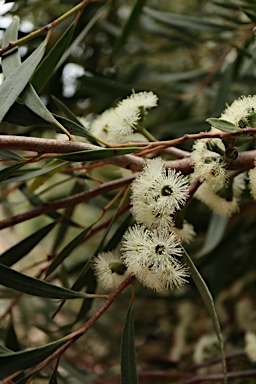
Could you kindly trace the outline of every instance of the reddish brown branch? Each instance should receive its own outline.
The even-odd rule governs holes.
[[[32,209],[31,210],[8,218],[4,220],[0,221],[0,229],[2,229],[13,226],[24,221],[37,217],[43,214],[57,210],[61,208],[69,207],[73,207],[78,204],[89,200],[97,196],[102,194],[124,186],[128,184],[133,180],[135,176],[134,175],[129,177],[116,180],[108,182],[98,187],[90,189],[90,190],[73,195],[62,199],[47,203]]]

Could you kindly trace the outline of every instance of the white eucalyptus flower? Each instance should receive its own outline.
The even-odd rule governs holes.
[[[116,250],[112,252],[105,252],[101,253],[93,259],[92,266],[93,269],[98,282],[103,288],[108,289],[114,289],[120,285],[128,276],[129,274],[121,259],[120,258],[120,254]]]
[[[184,220],[182,226],[182,228],[175,227],[175,226],[170,229],[180,238],[182,242],[189,243],[193,240],[196,234],[194,230],[194,229],[193,225]]]
[[[224,120],[228,121],[242,128],[246,127],[247,126],[251,126],[252,121],[250,121],[255,119],[256,103],[256,97],[255,95],[253,96],[243,96],[240,98],[236,100],[229,106],[226,109],[222,114],[220,118]]]
[[[133,227],[129,227],[124,236],[123,245],[121,250],[124,263],[130,272],[136,276],[141,267],[145,267],[153,271],[162,271],[173,265],[179,265],[177,258],[182,255],[182,251],[180,247],[180,243],[176,235],[166,230],[159,231],[155,230],[148,230],[145,226],[135,225]]]
[[[174,224],[171,215],[185,204],[189,194],[188,178],[175,170],[165,170],[164,161],[159,157],[148,162],[141,173],[135,179],[132,184],[132,194],[131,198],[132,206],[131,212],[139,223],[144,223],[146,226],[154,228],[163,228]]]
[[[249,170],[248,174],[249,180],[249,187],[251,192],[252,198],[256,200],[256,160],[255,162],[255,167]]]
[[[251,362],[255,363],[256,361],[256,334],[252,332],[247,332],[245,335],[245,350],[246,354],[250,360]]]

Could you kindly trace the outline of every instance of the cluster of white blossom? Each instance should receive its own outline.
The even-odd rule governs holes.
[[[134,226],[128,228],[123,238],[123,242],[121,250],[121,256],[119,262],[124,264],[125,268],[125,272],[133,275],[145,286],[159,292],[171,288],[179,287],[186,283],[189,274],[187,269],[182,265],[179,259],[182,255],[181,240],[191,241],[194,235],[193,227],[185,221],[183,228],[175,229],[173,215],[184,206],[189,195],[188,178],[180,173],[169,169],[166,170],[164,162],[161,158],[157,158],[148,161],[142,172],[137,176],[132,184],[132,193],[131,197],[132,207],[132,213],[137,222]],[[110,278],[113,282],[113,262],[108,253],[108,261],[103,253],[96,258],[94,265],[95,272],[100,281],[105,288],[110,288]],[[102,265],[103,263],[102,258],[105,258],[104,263],[109,265],[108,270],[103,269]]]
[[[164,162],[160,157],[152,160],[148,160],[143,170],[135,179],[131,187],[131,211],[137,223],[124,234],[120,257],[115,253],[100,254],[94,263],[95,274],[105,288],[113,288],[130,273],[144,285],[157,291],[182,286],[186,281],[188,270],[181,265],[179,258],[182,254],[181,241],[190,242],[195,234],[193,226],[178,216],[180,210],[185,205],[189,195],[188,178],[175,170],[166,169]],[[199,180],[201,183],[194,196],[204,203],[218,215],[229,216],[238,211],[239,207],[239,199],[245,187],[247,176],[245,172],[234,172],[228,171],[229,151],[233,149],[229,142],[216,138],[199,140],[194,143],[192,158],[194,170],[190,180]],[[147,110],[157,105],[157,96],[150,92],[139,92],[121,101],[116,107],[106,111],[93,122],[91,128],[94,133],[100,135],[100,130],[106,134],[105,138],[120,141],[139,131]],[[254,122],[256,107],[256,96],[238,99],[222,113],[221,118],[241,128],[248,126]],[[249,171],[249,184],[252,195],[256,200],[256,161],[255,168]],[[212,126],[211,132],[222,132]]]
[[[128,97],[120,101],[115,108],[108,109],[98,116],[90,123],[86,120],[82,118],[81,120],[92,133],[97,137],[105,141],[112,143],[116,143],[133,140],[140,141],[142,138],[145,142],[145,138],[136,132],[140,132],[140,124],[143,123],[145,117],[148,110],[157,106],[158,98],[153,92],[140,92],[138,93],[133,93]]]

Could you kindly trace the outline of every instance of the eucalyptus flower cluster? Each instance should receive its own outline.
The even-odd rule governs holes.
[[[153,108],[157,106],[158,98],[153,92],[142,91],[144,92],[134,93],[119,102],[116,107],[107,109],[101,114],[97,116],[90,122],[83,118],[81,120],[84,125],[97,137],[111,143],[119,143],[125,141],[137,141],[141,140],[145,141],[145,137],[141,133],[144,121],[149,109]]]
[[[148,161],[142,172],[137,176],[132,184],[131,191],[132,189],[131,199],[132,207],[131,211],[138,224],[128,228],[123,237],[121,252],[119,263],[123,263],[125,272],[133,275],[145,286],[159,292],[171,288],[179,287],[185,284],[189,275],[188,270],[181,264],[180,259],[182,255],[181,241],[183,236],[186,241],[190,241],[194,235],[193,227],[184,221],[184,229],[180,228],[175,231],[175,223],[174,216],[185,204],[189,196],[189,191],[188,178],[180,173],[169,169],[165,169],[165,164],[161,157]],[[106,282],[108,274],[109,278],[108,281],[113,280],[113,274],[117,273],[113,268],[113,260],[110,260],[110,255],[100,254],[94,264],[95,273],[99,280],[105,288],[109,288],[110,284]],[[103,257],[105,265],[108,263],[108,268],[103,271]],[[123,277],[127,276],[123,273]]]

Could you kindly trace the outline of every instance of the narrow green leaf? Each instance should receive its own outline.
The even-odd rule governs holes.
[[[128,148],[117,148],[92,150],[75,152],[70,153],[61,155],[53,155],[54,158],[75,162],[76,161],[81,162],[86,161],[90,161],[101,160],[122,155],[134,153],[141,151],[141,148],[137,147],[130,147]]]
[[[242,129],[232,123],[222,119],[214,118],[209,118],[205,121],[214,127],[224,132],[237,132],[242,131]]]
[[[245,9],[241,9],[248,17],[253,23],[256,23],[256,14]]]
[[[59,123],[50,112],[46,107],[30,83],[28,83],[25,88],[20,95],[21,99],[29,109],[44,120],[54,125],[55,126],[59,127]],[[6,55],[3,55],[2,64],[3,71],[6,78],[17,68],[21,65],[21,62],[18,50],[16,48],[11,54],[7,53]],[[18,17],[14,17],[13,21],[7,29],[3,37],[3,44],[4,46],[8,45],[10,41],[16,40],[18,36],[19,19]],[[48,70],[49,73],[49,67]]]
[[[98,141],[90,131],[80,124],[77,123],[64,117],[54,114],[54,115],[59,122],[68,130],[70,134],[78,136],[85,137],[89,142],[93,144],[98,145]],[[56,130],[58,133],[62,133],[64,132],[57,128]]]
[[[217,338],[218,338],[221,355],[224,378],[224,383],[227,383],[227,371],[225,355],[223,339],[221,331],[220,325],[217,314],[215,308],[213,299],[211,294],[205,282],[194,264],[192,260],[184,248],[182,247],[184,254],[185,261],[190,270],[191,275],[196,286],[209,313],[213,323]]]
[[[105,4],[100,8],[90,20],[87,25],[83,28],[79,34],[66,50],[59,61],[57,66],[56,69],[57,69],[65,62],[72,52],[84,39],[87,34],[94,25],[105,12],[109,9],[109,5]],[[78,25],[81,20],[79,18]]]
[[[20,350],[20,347],[17,335],[14,326],[13,321],[11,318],[10,320],[5,333],[5,344],[6,348],[10,349],[11,351],[15,351],[15,352]]]
[[[59,172],[66,166],[66,162],[64,162],[64,163],[58,160],[52,160],[54,161],[50,161],[46,166],[45,169],[53,167],[56,165],[57,165],[57,167],[51,170],[51,171],[39,176],[35,177],[29,187],[28,192],[31,193],[33,192],[42,185],[46,182],[54,175]]]
[[[10,74],[3,82],[0,86],[0,103],[1,107],[0,112],[0,121],[2,121],[5,115],[23,90],[27,84],[35,69],[41,60],[44,54],[45,50],[45,42],[42,42],[32,54],[18,67],[10,73]]]
[[[58,384],[57,377],[57,372],[58,371],[54,370],[50,378],[49,383],[50,384]]]
[[[131,13],[127,21],[122,30],[121,34],[117,40],[114,47],[113,54],[115,54],[119,51],[122,46],[124,46],[129,36],[133,31],[134,27],[142,13],[142,9],[146,2],[146,0],[136,0],[136,1],[133,8]]]
[[[30,277],[11,269],[4,265],[0,264],[0,284],[4,286],[12,289],[16,291],[40,297],[56,299],[63,299],[63,300],[80,298],[84,298],[88,295],[78,292],[57,286],[51,284],[42,280]]]
[[[30,252],[55,226],[55,223],[51,223],[35,232],[3,253],[0,257],[0,262],[1,264],[9,267],[16,263]]]
[[[6,77],[21,64],[20,56],[18,51],[18,47],[15,47],[14,49],[9,52],[9,51],[2,56],[2,61],[1,63],[4,75]],[[12,41],[13,41],[17,40],[18,36],[18,31],[20,23],[20,19],[18,16],[14,16],[12,22],[6,30],[3,36],[2,42],[2,46],[6,46]]]
[[[30,125],[39,126],[52,127],[56,129],[54,125],[46,121],[40,117],[38,116],[27,107],[24,105],[17,102],[15,102],[10,108],[2,120],[12,124],[24,126],[32,126]]]
[[[223,237],[226,226],[229,219],[228,217],[223,217],[212,213],[209,226],[207,232],[206,239],[203,248],[198,252],[196,256],[200,257],[212,251],[219,243]]]
[[[63,338],[53,342],[45,345],[41,347],[31,349],[23,351],[16,352],[10,351],[4,351],[4,355],[0,355],[0,364],[1,368],[0,373],[0,379],[3,379],[16,372],[21,370],[23,371],[40,363],[41,362],[53,353],[67,341]]]
[[[15,152],[11,150],[0,150],[0,158],[8,160],[17,160],[17,161],[21,160],[25,160],[24,157],[21,156]]]
[[[80,126],[83,126],[79,120],[76,116],[63,102],[53,95],[51,97],[55,105],[61,113],[62,114],[64,114],[66,118],[73,122],[74,122]]]
[[[178,28],[185,33],[187,33],[187,29],[191,29],[196,31],[215,32],[219,32],[224,31],[233,30],[237,27],[233,25],[227,25],[214,23],[209,21],[210,20],[190,16],[167,12],[159,11],[155,9],[148,7],[144,7],[144,13],[159,22],[163,23],[168,26]]]
[[[33,205],[31,206],[37,206],[41,205],[45,203],[45,201],[43,200],[37,195],[28,192],[28,188],[26,184],[22,184],[19,188],[20,190],[31,204]],[[69,225],[77,228],[81,228],[81,225],[80,225],[72,220],[68,217],[65,217],[63,221],[67,223]],[[56,221],[62,217],[62,215],[57,212],[50,212],[46,214],[46,215]]]
[[[56,164],[55,162],[53,165],[49,165],[49,166],[42,169],[40,169],[22,174],[22,175],[10,178],[3,183],[8,183],[20,181],[24,181],[40,176],[50,173],[55,170],[57,169],[58,170],[65,166],[66,162],[59,162]]]
[[[35,71],[31,80],[32,84],[35,88],[37,92],[40,92],[45,85],[49,80],[56,70],[58,64],[62,56],[67,49],[69,45],[74,32],[75,26],[75,22],[73,22],[66,30],[58,40],[52,48],[47,55],[42,61]]]
[[[139,383],[138,380],[136,362],[135,340],[134,331],[134,304],[132,300],[129,306],[123,331],[121,345],[121,380],[122,384],[135,384]]]
[[[14,164],[8,167],[7,167],[0,171],[0,182],[1,182],[9,178],[15,171],[19,169],[26,164],[26,162],[22,162],[20,163]]]
[[[69,243],[65,246],[59,254],[54,258],[47,271],[46,272],[46,277],[47,277],[63,262],[78,245],[92,227],[94,223],[85,229]]]

